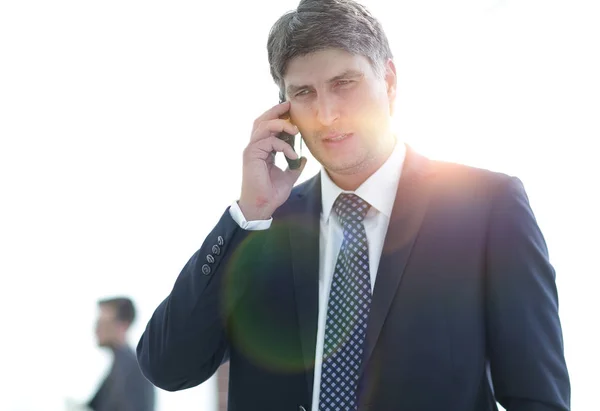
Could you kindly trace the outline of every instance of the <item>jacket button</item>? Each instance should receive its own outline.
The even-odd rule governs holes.
[[[218,236],[217,241],[217,243],[219,246],[223,246],[224,244],[224,240],[222,236]]]
[[[219,255],[220,253],[220,247],[217,245],[213,245],[212,249],[212,253],[216,255]]]
[[[204,264],[201,269],[202,269],[202,273],[205,275],[209,275],[211,271],[211,269],[209,265],[208,264]]]
[[[209,254],[209,255],[206,256],[206,260],[211,264],[212,264],[216,261],[215,260],[213,256]]]
[[[306,410],[301,404],[299,407],[299,411],[306,411]]]

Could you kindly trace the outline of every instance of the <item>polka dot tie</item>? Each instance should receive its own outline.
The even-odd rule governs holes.
[[[356,396],[359,370],[363,356],[363,347],[366,333],[367,321],[371,303],[371,292],[367,237],[363,222],[370,205],[356,195],[341,193],[333,206],[343,228],[343,239],[335,269],[328,302],[320,388],[319,411],[340,411],[357,410]]]

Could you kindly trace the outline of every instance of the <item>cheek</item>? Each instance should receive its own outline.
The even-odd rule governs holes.
[[[292,107],[291,107],[289,112],[290,116],[290,122],[298,127],[302,131],[306,132],[307,130],[311,129],[311,125],[314,121],[314,118],[312,110],[307,104],[293,103]]]
[[[361,120],[368,116],[381,111],[388,103],[387,93],[384,87],[373,84],[365,84],[364,86],[347,92],[340,95],[340,114],[345,118],[350,120],[354,119]]]
[[[106,337],[111,335],[111,327],[104,325],[103,326],[99,326],[97,329],[97,334],[99,337],[106,338]]]
[[[357,110],[360,110],[362,116],[368,119],[380,120],[382,118],[389,116],[390,112],[390,102],[389,97],[385,88],[373,88],[363,95],[361,99],[362,104],[358,104]]]

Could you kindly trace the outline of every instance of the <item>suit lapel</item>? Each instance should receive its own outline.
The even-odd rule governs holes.
[[[293,222],[289,230],[289,239],[291,246],[293,275],[298,319],[304,366],[308,388],[309,402],[312,397],[313,379],[314,375],[313,371],[315,360],[315,350],[317,330],[318,312],[319,262],[319,240],[321,201],[321,191],[320,174],[311,179],[297,197],[290,202],[291,217]]]
[[[372,353],[399,285],[426,210],[428,201],[428,186],[426,178],[431,172],[428,160],[407,146],[407,152],[379,265],[365,343],[365,355],[362,364],[361,374]],[[318,313],[319,265],[319,241],[321,202],[321,182],[319,173],[290,201],[290,221],[293,221],[288,232],[291,249],[293,276],[303,360],[309,396],[312,400]]]
[[[365,356],[362,363],[361,374],[369,360],[374,348],[399,285],[413,246],[417,237],[428,203],[428,184],[426,184],[426,176],[432,171],[429,167],[429,160],[417,153],[407,146],[407,152],[383,248],[375,284],[365,343]]]

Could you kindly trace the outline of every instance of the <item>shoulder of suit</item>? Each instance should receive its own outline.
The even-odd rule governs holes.
[[[313,188],[315,184],[320,184],[320,172],[303,182],[293,187],[290,197],[291,198],[295,196],[302,195],[304,194],[312,188]]]
[[[294,186],[288,198],[276,211],[273,215],[273,218],[279,218],[294,210],[298,211],[297,205],[304,203],[309,197],[316,201],[320,196],[320,192],[321,188],[320,183],[320,173],[317,174],[303,182]]]
[[[123,367],[127,368],[133,365],[137,366],[137,358],[134,351],[128,346],[124,346],[126,347],[121,347],[114,352],[115,365],[118,367]]]
[[[429,160],[432,168],[434,169],[436,178],[448,183],[460,183],[487,184],[495,185],[499,184],[503,184],[510,180],[516,178],[503,172],[447,161],[437,160]]]
[[[435,160],[430,160],[430,167],[435,171],[432,173],[433,179],[431,180],[433,191],[440,198],[450,198],[454,201],[461,199],[468,202],[473,201],[485,201],[489,200],[494,201],[498,196],[513,195],[518,191],[524,190],[523,184],[519,178],[503,172],[447,161]]]
[[[294,186],[289,196],[284,205],[306,196],[312,194],[320,193],[321,188],[320,185],[320,173],[317,174],[309,178],[303,182]]]

